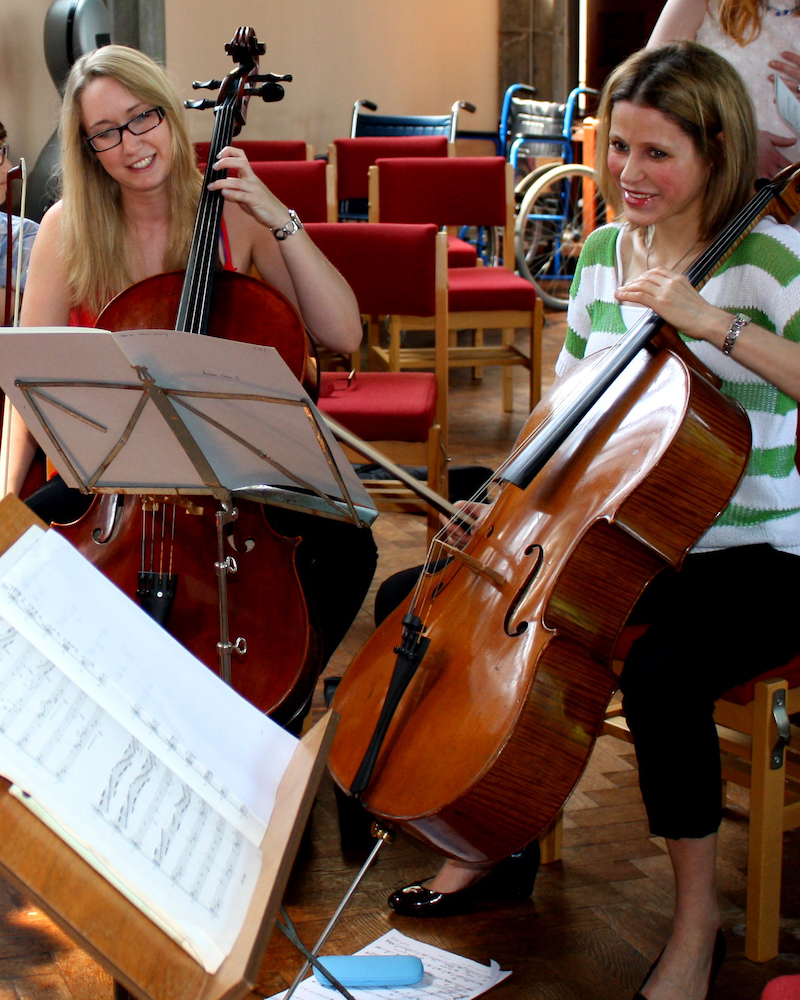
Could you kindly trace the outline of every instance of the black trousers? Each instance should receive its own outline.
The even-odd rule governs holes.
[[[800,652],[800,628],[796,625],[800,576],[800,558],[763,544],[689,555],[679,573],[668,569],[657,577],[634,608],[629,624],[651,624],[645,634],[633,644],[621,677],[625,715],[634,738],[642,794],[652,834],[674,839],[703,837],[717,830],[721,821],[721,772],[719,746],[713,718],[714,704],[723,692],[787,661]],[[375,616],[378,624],[413,590],[422,566],[396,573],[382,584],[376,597]]]
[[[704,837],[716,831],[721,821],[721,775],[719,746],[713,718],[714,703],[723,692],[787,661],[800,652],[800,630],[797,625],[797,588],[800,577],[800,558],[763,544],[688,555],[681,572],[665,571],[652,583],[634,610],[629,623],[651,623],[645,634],[633,644],[621,677],[624,710],[633,738],[638,761],[641,789],[652,834],[672,839]]]

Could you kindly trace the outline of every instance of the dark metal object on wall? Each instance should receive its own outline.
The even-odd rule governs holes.
[[[62,95],[70,68],[81,55],[111,42],[109,13],[105,0],[53,0],[45,16],[44,33],[44,48],[45,60],[52,79],[60,94]],[[60,161],[58,134],[54,132],[46,143],[29,175],[27,216],[39,222],[43,214],[57,198],[58,172]]]

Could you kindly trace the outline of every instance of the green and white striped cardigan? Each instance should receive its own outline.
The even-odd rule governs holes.
[[[798,403],[735,361],[735,353],[727,357],[707,342],[683,338],[697,356],[722,379],[722,391],[738,401],[749,415],[753,434],[753,447],[746,474],[728,506],[698,544],[697,551],[768,542],[775,548],[800,555],[800,477],[796,465]],[[701,290],[706,300],[734,314],[741,310],[762,327],[795,341],[800,341],[800,233],[769,218],[761,221]],[[614,295],[618,286],[616,248],[621,224],[611,224],[592,233],[585,243],[572,285],[567,337],[556,366],[556,375],[563,376],[579,359],[616,343],[625,332],[621,309]]]

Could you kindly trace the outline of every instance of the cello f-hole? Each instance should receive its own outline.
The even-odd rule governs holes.
[[[543,550],[541,546],[535,544],[527,547],[523,553],[527,556],[534,556],[535,561],[524,582],[510,606],[505,618],[504,627],[506,634],[510,637],[517,637],[523,634],[528,628],[528,621],[522,620],[512,631],[512,620],[517,610],[524,599],[543,562]]]
[[[124,500],[124,494],[112,494],[109,498],[109,502],[102,507],[103,523],[92,531],[92,540],[99,545],[108,544],[113,538],[121,519]]]

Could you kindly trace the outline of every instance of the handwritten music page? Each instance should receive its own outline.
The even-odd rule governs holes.
[[[237,939],[261,866],[260,846],[273,808],[277,787],[297,741],[252,707],[184,649],[55,532],[32,528],[0,558],[0,772],[21,789],[19,796],[213,974]]]
[[[795,93],[792,93],[781,78],[775,73],[775,99],[779,115],[800,135],[800,104]]]
[[[511,975],[511,971],[501,971],[497,962],[492,960],[489,967],[408,937],[393,929],[355,954],[364,955],[415,956],[422,961],[424,972],[422,982],[412,986],[382,989],[374,988],[360,990],[348,987],[355,1000],[470,1000],[479,996]],[[298,1000],[331,1000],[339,995],[332,988],[323,986],[313,974],[300,984],[292,997]],[[269,1000],[279,1000],[284,994],[276,994]]]

